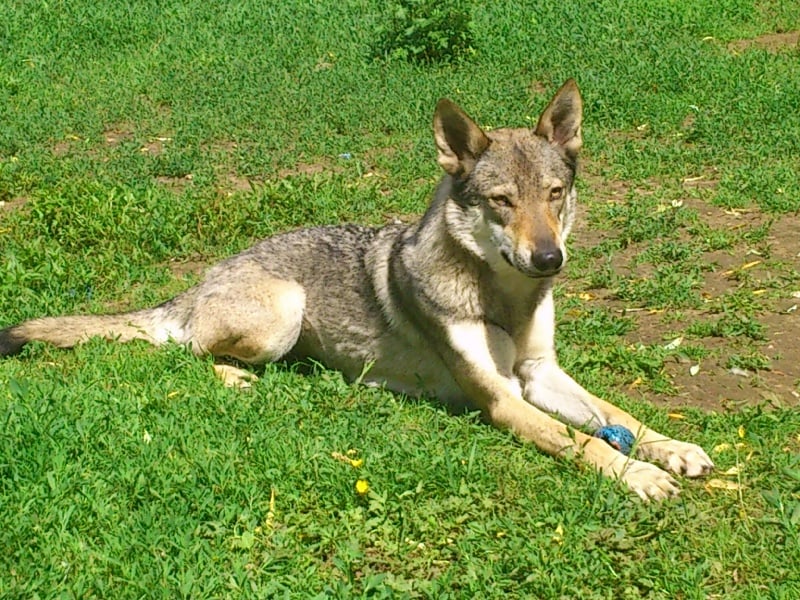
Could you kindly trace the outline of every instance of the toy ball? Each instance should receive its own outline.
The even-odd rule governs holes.
[[[602,427],[595,432],[594,436],[601,439],[625,455],[629,455],[633,447],[635,441],[635,437],[631,431],[622,425],[615,424]]]

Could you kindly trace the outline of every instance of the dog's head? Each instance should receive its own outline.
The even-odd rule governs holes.
[[[529,277],[547,277],[558,273],[566,262],[565,241],[572,224],[576,194],[574,189],[577,155],[582,144],[581,133],[582,103],[577,84],[571,78],[559,90],[545,109],[534,129],[501,129],[485,132],[455,104],[445,98],[438,102],[434,118],[434,131],[439,163],[452,180],[450,195],[457,208],[461,232],[460,241],[492,265],[504,262]]]

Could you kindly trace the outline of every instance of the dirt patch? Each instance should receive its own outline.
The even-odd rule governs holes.
[[[150,140],[141,147],[140,151],[144,154],[155,157],[160,155],[164,152],[166,144],[172,141],[172,138],[167,136],[159,136]]]
[[[684,188],[692,188],[715,189],[720,181],[715,177],[703,174],[704,175],[693,176],[684,178],[681,182]]]
[[[792,261],[797,268],[800,260],[800,236],[798,233],[797,221],[796,216],[787,215],[785,218],[777,218],[773,220],[770,229],[770,234],[767,239],[769,245],[770,255],[774,259]]]
[[[715,411],[734,410],[744,404],[783,406],[800,406],[800,288],[797,273],[800,262],[800,238],[796,231],[796,220],[790,216],[768,215],[757,209],[731,210],[715,206],[701,199],[688,197],[681,200],[682,208],[696,212],[699,222],[712,230],[738,234],[733,247],[703,253],[696,261],[703,266],[700,293],[705,303],[700,308],[655,310],[622,302],[610,289],[591,289],[591,301],[632,320],[636,327],[623,338],[625,344],[665,345],[680,337],[683,347],[701,347],[706,356],[695,358],[693,352],[678,352],[663,366],[676,391],[672,394],[642,393],[643,397],[660,405],[676,407],[689,405]],[[762,336],[754,339],[745,335],[689,335],[686,330],[693,324],[716,324],[726,313],[721,311],[719,300],[734,295],[755,308],[750,313],[761,327]],[[654,188],[639,190],[625,183],[610,181],[591,172],[582,176],[587,203],[622,202],[632,193],[651,193]],[[640,242],[615,251],[611,257],[611,268],[622,277],[646,277],[649,264],[637,264],[637,260],[651,242]],[[577,253],[617,236],[616,232],[590,226],[585,213],[578,215],[573,238]],[[685,188],[698,187],[713,188],[715,180],[713,170],[683,182]],[[571,279],[566,286],[573,293],[584,291],[585,282]],[[689,244],[699,243],[686,231],[679,231],[674,237]],[[734,302],[724,309],[735,319],[739,313]],[[629,394],[636,394],[637,386],[623,390]]]
[[[596,202],[625,202],[630,193],[639,196],[648,196],[653,194],[655,189],[661,185],[655,181],[648,181],[635,185],[625,181],[610,179],[602,174],[602,169],[595,160],[586,160],[579,163],[578,184],[579,190],[586,190]]]
[[[120,123],[109,127],[105,130],[102,135],[104,143],[109,147],[114,148],[125,142],[133,140],[134,136],[134,128],[132,124],[124,123]]]
[[[181,279],[188,275],[197,276],[202,275],[209,266],[208,262],[199,257],[180,261],[174,260],[169,263],[169,268],[174,276]]]
[[[110,125],[101,133],[102,146],[108,149],[115,149],[124,143],[133,141],[135,137],[135,130],[132,124],[123,122]],[[67,135],[66,138],[57,142],[52,146],[51,151],[56,157],[65,157],[80,152],[96,158],[98,152],[98,148],[84,146],[90,140],[83,140],[79,137],[75,135]]]
[[[224,183],[222,187],[226,190],[233,192],[253,192],[255,184],[259,183],[250,178],[239,175],[235,173],[228,173],[224,178]]]
[[[727,47],[732,52],[738,53],[754,47],[763,49],[771,53],[777,53],[797,49],[800,45],[800,30],[790,32],[774,33],[765,34],[751,39],[736,40],[729,43]]]
[[[71,135],[66,138],[66,139],[56,142],[51,149],[51,152],[58,157],[64,157],[69,155],[76,151],[76,146],[81,141],[79,137]]]
[[[543,96],[551,93],[551,86],[541,81],[537,80],[532,80],[528,87],[529,95],[532,97]]]
[[[800,334],[796,319],[790,315],[784,314],[758,318],[770,333],[770,340],[759,344],[759,352],[769,359],[769,369],[755,369],[741,368],[728,364],[730,357],[749,350],[738,348],[735,341],[725,338],[705,338],[701,344],[713,354],[701,360],[680,359],[665,365],[665,371],[677,389],[677,395],[649,397],[655,402],[669,406],[689,405],[719,412],[736,409],[744,405],[763,404],[774,406],[800,406],[797,388],[796,367],[800,354],[792,348],[792,337]]]
[[[159,176],[156,179],[157,183],[165,187],[174,193],[179,194],[186,190],[192,183],[194,177],[190,174],[181,177]]]
[[[53,146],[52,151],[54,155],[59,157],[67,155],[71,150],[71,144],[67,141],[58,142]]]
[[[28,197],[20,196],[7,201],[0,201],[0,211],[10,212],[22,209],[28,203],[30,199]]]
[[[709,354],[701,359],[689,358],[689,354],[679,353],[664,365],[664,372],[677,390],[674,394],[645,394],[647,399],[658,404],[671,407],[692,406],[719,412],[735,409],[743,405],[764,404],[775,406],[800,406],[797,369],[800,353],[793,341],[800,333],[800,322],[795,314],[785,311],[770,311],[759,315],[757,319],[764,328],[767,339],[756,341],[733,337],[682,337],[686,327],[692,323],[717,320],[721,315],[703,310],[681,311],[683,317],[678,321],[669,320],[675,315],[664,311],[627,312],[623,309],[618,310],[636,322],[636,329],[624,338],[631,344],[680,344],[686,346],[701,346]],[[735,363],[736,357],[755,354],[765,361],[766,368],[738,367]]]
[[[336,171],[341,169],[324,160],[321,160],[313,163],[299,162],[293,167],[282,169],[278,171],[277,176],[278,179],[282,179],[287,177],[300,176],[311,176],[325,172],[332,171]]]

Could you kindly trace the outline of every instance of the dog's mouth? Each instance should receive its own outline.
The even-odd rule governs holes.
[[[522,272],[529,277],[534,279],[539,278],[546,278],[553,277],[557,275],[561,272],[561,269],[557,269],[552,271],[544,272],[535,271],[535,272],[526,271]]]
[[[528,277],[535,279],[552,277],[557,275],[562,271],[562,266],[556,269],[545,271],[541,271],[532,267],[521,267],[517,264],[514,261],[507,251],[501,250],[500,254],[509,266]]]

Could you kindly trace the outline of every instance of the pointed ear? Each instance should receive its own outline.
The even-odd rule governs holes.
[[[542,114],[535,129],[535,133],[552,143],[563,147],[569,157],[575,159],[582,145],[581,129],[582,115],[582,101],[578,87],[574,79],[569,79],[561,87],[550,102]]]
[[[433,122],[434,136],[438,151],[438,162],[447,173],[454,176],[463,176],[470,172],[481,155],[489,146],[490,140],[477,124],[472,121],[456,104],[445,98],[441,98],[437,104]]]

